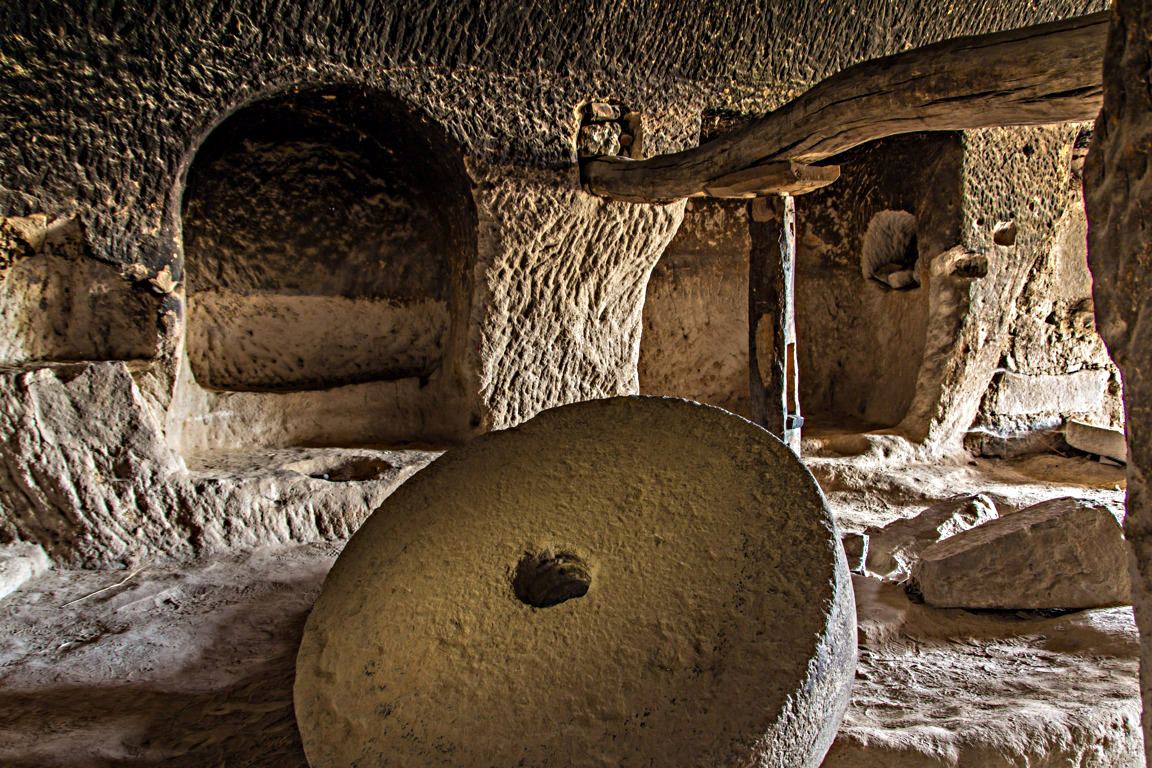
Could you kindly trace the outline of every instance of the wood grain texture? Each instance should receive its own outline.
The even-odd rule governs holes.
[[[732,133],[690,150],[632,162],[589,161],[582,171],[590,192],[614,199],[638,202],[662,202],[705,193],[713,181],[756,165],[779,162],[814,163],[861,144],[895,134],[931,130],[959,130],[1008,125],[1032,125],[1093,119],[1100,108],[1102,93],[1102,62],[1110,15],[1106,12],[989,35],[955,38],[897,55],[860,63],[824,81],[790,103]]]
[[[827,186],[839,178],[840,172],[839,166],[811,166],[789,161],[782,161],[755,165],[708,182],[705,186],[702,195],[717,198],[746,198],[769,194],[780,194],[799,195]]]

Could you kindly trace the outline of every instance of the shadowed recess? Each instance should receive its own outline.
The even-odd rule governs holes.
[[[475,216],[460,152],[437,127],[390,96],[352,86],[330,86],[283,94],[245,107],[223,122],[203,143],[190,170],[184,198],[183,225],[189,312],[188,356],[200,384],[220,389],[255,390],[315,389],[367,381],[428,376],[440,367],[448,334],[453,276],[474,246]]]
[[[582,559],[572,554],[563,552],[555,553],[546,550],[536,554],[526,553],[517,565],[513,578],[513,590],[521,602],[537,608],[546,608],[583,596],[588,592],[591,584],[591,575],[587,566]]]

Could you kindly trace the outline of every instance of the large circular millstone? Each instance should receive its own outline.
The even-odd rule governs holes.
[[[307,756],[312,767],[719,766],[817,767],[833,738],[848,700],[856,659],[855,614],[847,567],[826,504],[811,475],[781,443],[754,424],[715,408],[675,399],[635,397],[587,402],[546,411],[518,428],[486,435],[442,457],[400,487],[352,538],[330,573],[305,629],[297,664],[294,705]]]

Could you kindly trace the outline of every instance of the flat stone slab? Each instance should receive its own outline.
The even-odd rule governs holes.
[[[1106,369],[1079,371],[1067,374],[1045,374],[1029,375],[1006,372],[1002,375],[994,399],[993,408],[996,412],[1007,415],[1022,415],[1047,412],[1054,413],[1086,412],[1095,410],[1103,400],[1110,374]]]
[[[926,603],[939,607],[1007,609],[1077,609],[1131,604],[1127,549],[1119,521],[1107,506],[1079,499],[1063,498],[1037,504],[954,536],[924,549],[911,574]]]
[[[1127,448],[1125,435],[1124,431],[1094,426],[1073,420],[1069,420],[1065,427],[1065,440],[1074,448],[1127,463]]]
[[[718,409],[670,398],[618,398],[570,405],[544,412],[518,428],[486,435],[442,457],[403,485],[355,534],[331,571],[305,629],[297,664],[294,709],[312,768],[358,765],[451,766],[543,766],[756,765],[819,766],[841,720],[855,668],[855,618],[850,582],[835,526],[813,478],[789,450],[759,427]]]
[[[931,506],[911,518],[898,520],[880,528],[870,528],[865,532],[869,538],[865,570],[874,575],[899,581],[908,576],[922,551],[929,546],[998,517],[998,512],[994,502],[986,495],[976,494],[957,497]]]

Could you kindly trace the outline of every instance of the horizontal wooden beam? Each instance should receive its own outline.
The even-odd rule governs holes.
[[[583,166],[583,177],[589,192],[610,198],[638,202],[664,202],[705,193],[723,179],[757,165],[785,162],[811,164],[869,141],[900,133],[930,130],[959,130],[1012,125],[1033,125],[1093,119],[1100,108],[1102,96],[1102,64],[1110,17],[1108,11],[1058,22],[987,35],[951,39],[911,51],[858,64],[822,82],[793,101],[731,133],[692,149],[639,161],[590,160]]]
[[[780,161],[755,165],[743,170],[728,174],[706,183],[702,195],[719,198],[746,198],[770,194],[800,195],[827,186],[839,178],[840,166],[810,166],[788,161]]]

